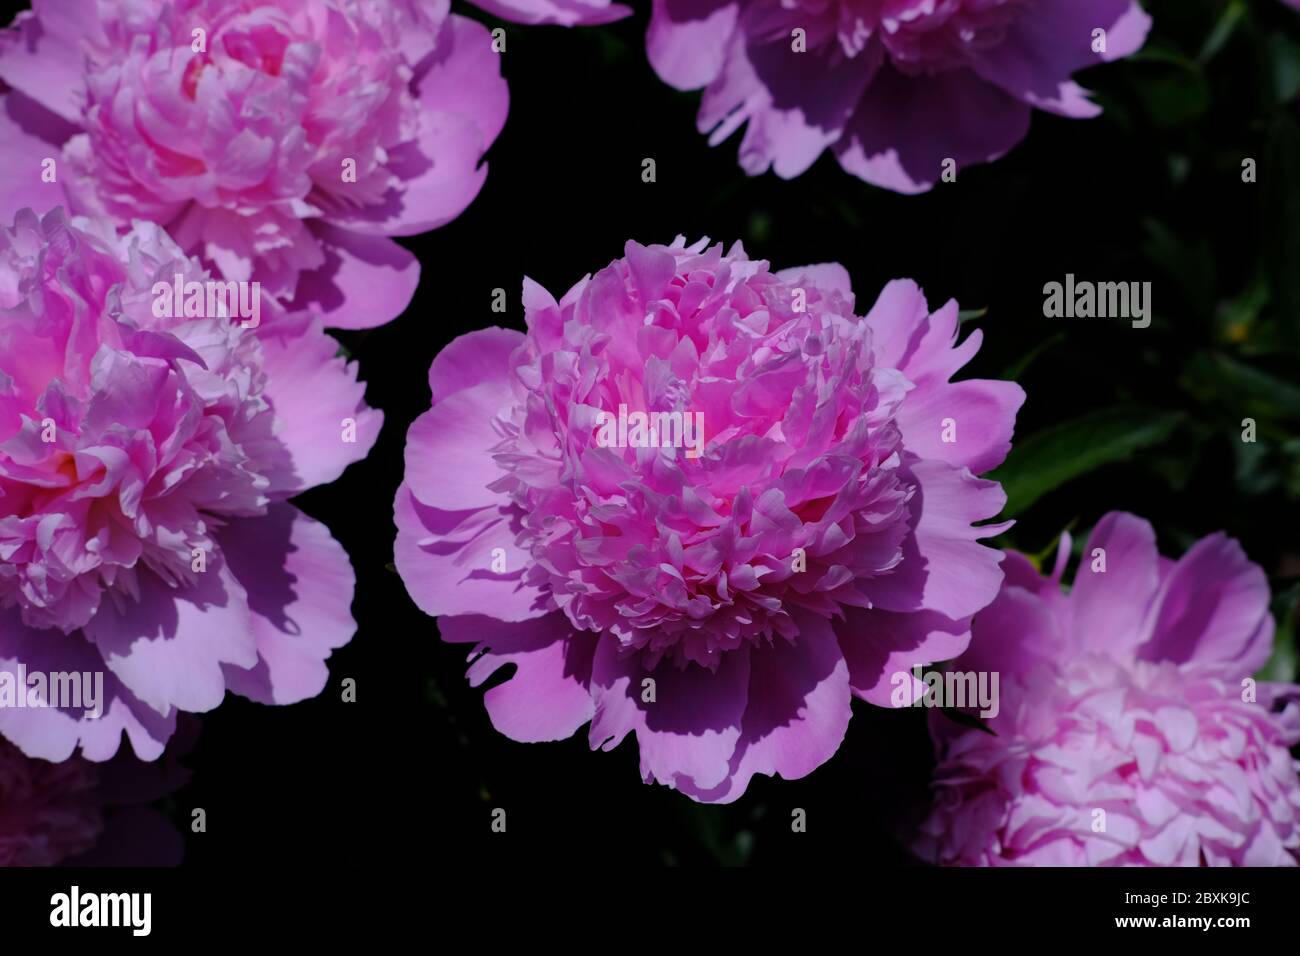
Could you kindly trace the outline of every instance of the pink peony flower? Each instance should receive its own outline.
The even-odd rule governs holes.
[[[972,524],[996,515],[1005,499],[998,485],[974,477],[1004,459],[1023,392],[1011,382],[949,380],[980,348],[978,331],[956,346],[958,311],[955,302],[931,313],[919,288],[908,280],[890,283],[864,319],[857,316],[846,270],[832,263],[774,273],[742,251],[680,240],[669,246],[626,245],[626,257],[574,286],[559,302],[529,279],[523,289],[527,334],[495,327],[458,338],[437,356],[429,373],[434,407],[414,423],[408,435],[406,480],[396,499],[396,564],[414,600],[438,621],[444,640],[476,644],[470,678],[476,686],[507,662],[519,670],[484,698],[496,729],[521,742],[564,739],[589,720],[591,748],[609,749],[633,732],[639,742],[642,776],[707,801],[734,801],[755,773],[803,777],[836,752],[848,724],[852,694],[885,705],[897,667],[955,657],[968,642],[968,619],[998,592],[1000,554],[976,542],[1000,529]],[[645,412],[658,414],[655,439],[627,424]]]
[[[782,178],[798,177],[829,147],[845,170],[873,184],[906,193],[924,192],[938,181],[949,158],[959,167],[1000,158],[1025,136],[1034,107],[1070,117],[1093,117],[1101,111],[1070,78],[1077,70],[1134,53],[1143,43],[1151,21],[1134,0],[655,0],[646,42],[651,63],[663,80],[681,91],[706,87],[697,124],[715,146],[747,122],[739,163],[750,176],[772,169]],[[1095,31],[1105,31],[1103,53],[1099,39]]]
[[[76,672],[103,675],[102,716],[89,716],[85,708],[0,706],[0,731],[29,755],[64,760],[78,747],[92,761],[113,756],[125,731],[141,758],[156,759],[173,730],[178,711],[207,711],[220,703],[227,689],[265,703],[290,703],[319,693],[328,677],[324,659],[356,630],[350,611],[353,576],[347,557],[325,528],[286,502],[291,495],[332,480],[372,447],[383,417],[362,404],[364,389],[316,320],[290,315],[274,326],[251,329],[226,316],[159,317],[156,283],[206,282],[209,276],[156,225],[138,222],[121,237],[110,224],[66,218],[59,209],[40,219],[27,209],[0,236],[0,674]]]
[[[7,741],[0,739],[0,867],[89,866],[166,866],[179,864],[184,846],[179,832],[160,814],[147,805],[181,787],[190,776],[172,756],[155,764],[144,764],[122,752],[107,764],[94,764],[76,756],[59,764],[28,757]]]
[[[182,246],[227,279],[257,282],[292,308],[318,310],[332,327],[365,328],[385,323],[404,311],[418,282],[419,262],[389,237],[419,234],[454,220],[477,194],[487,173],[480,160],[503,126],[509,97],[485,27],[448,12],[449,0],[146,0],[130,3],[97,3],[93,0],[36,0],[0,37],[0,78],[15,89],[0,100],[0,153],[10,180],[0,196],[0,217],[29,205],[44,209],[67,202],[74,211],[109,218],[123,231],[136,218],[150,219],[165,227]],[[54,183],[43,180],[42,159],[56,160]]]
[[[952,669],[1000,673],[1001,711],[987,722],[996,737],[943,720],[934,721],[939,755],[935,805],[915,845],[920,855],[937,863],[970,865],[1295,865],[1300,854],[1300,781],[1289,748],[1300,741],[1300,688],[1254,683],[1251,676],[1269,658],[1273,631],[1266,577],[1233,540],[1220,533],[1201,540],[1176,563],[1159,555],[1152,526],[1133,515],[1112,512],[1097,525],[1085,547],[1074,585],[1067,593],[1059,583],[1070,548],[1066,537],[1053,576],[1041,577],[1024,557],[1011,553],[1004,564],[1007,580],[996,601],[975,617],[972,646]]]

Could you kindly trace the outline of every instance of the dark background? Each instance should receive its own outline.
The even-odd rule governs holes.
[[[749,254],[781,268],[830,260],[847,266],[863,313],[889,278],[916,278],[935,307],[955,297],[986,342],[963,376],[1016,378],[1030,395],[1016,426],[1016,450],[1002,471],[1019,524],[997,543],[1039,554],[1069,525],[1082,535],[1108,509],[1134,510],[1156,524],[1164,553],[1178,554],[1198,537],[1225,528],[1269,574],[1278,597],[1279,649],[1269,673],[1294,679],[1294,616],[1300,555],[1300,133],[1292,103],[1300,83],[1300,16],[1276,1],[1149,0],[1155,30],[1142,55],[1080,76],[1106,109],[1102,118],[1082,122],[1036,113],[1028,138],[999,163],[969,168],[923,197],[898,196],[852,179],[827,155],[800,179],[747,178],[736,164],[737,136],[715,149],[694,129],[699,97],[663,86],[644,59],[645,12],[613,26],[570,30],[502,24],[459,2],[454,11],[506,29],[511,108],[480,197],[451,225],[405,242],[423,261],[422,285],[409,311],[383,329],[338,335],[368,383],[368,401],[388,416],[376,449],[334,484],[299,499],[348,549],[357,572],[357,637],[330,660],[331,683],[321,698],[288,708],[265,708],[232,696],[208,717],[188,762],[194,779],[166,805],[188,838],[186,865],[203,868],[291,861],[355,871],[385,853],[429,862],[566,863],[599,857],[631,864],[909,862],[893,837],[925,794],[931,758],[923,711],[877,710],[857,701],[846,741],[833,760],[798,782],[756,777],[743,799],[728,807],[700,806],[671,790],[640,783],[632,739],[610,754],[588,752],[585,731],[562,743],[523,745],[497,734],[464,677],[466,646],[443,645],[392,569],[392,499],[402,475],[405,428],[428,407],[427,366],[452,337],[492,324],[523,328],[520,285],[526,274],[557,295],[622,254],[625,241],[742,240]],[[1155,320],[1147,330],[1116,319],[1045,319],[1042,287],[1069,274],[1096,281],[1152,281]],[[207,809],[208,833],[188,833],[191,808]],[[1240,442],[1242,417],[1258,420],[1258,444]],[[508,833],[490,832],[491,808],[507,809]],[[791,834],[791,809],[807,810],[808,833]],[[1244,157],[1258,160],[1258,183],[1241,182]],[[356,678],[358,702],[340,701],[340,681]],[[492,289],[507,290],[508,312],[491,312]],[[644,158],[656,160],[657,183],[641,181]]]

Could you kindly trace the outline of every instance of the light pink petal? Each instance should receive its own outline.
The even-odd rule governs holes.
[[[513,512],[507,507],[491,507],[471,512],[448,512],[425,506],[403,485],[399,490],[393,509],[398,532],[394,550],[395,564],[413,600],[424,611],[432,616],[480,614],[508,621],[520,621],[547,613],[549,603],[547,592],[522,580],[533,558],[516,544],[518,530]]]
[[[394,236],[410,236],[431,230],[456,218],[475,199],[487,176],[487,166],[480,161],[503,125],[509,95],[500,71],[500,56],[492,51],[490,33],[480,23],[453,15],[446,26],[445,47],[441,47],[437,58],[417,81],[421,126],[418,140],[393,149],[387,168],[403,182],[402,189],[391,191],[384,202],[352,212],[335,212],[331,220],[354,231]]]
[[[1154,530],[1148,522],[1130,514],[1113,512],[1104,516],[1094,529],[1084,548],[1071,595],[1073,644],[1081,650],[1093,650],[1123,658],[1132,655],[1149,631],[1147,616],[1159,585],[1158,554]],[[1104,554],[1104,571],[1094,571],[1092,566],[1102,567],[1102,556],[1093,557],[1099,548]]]
[[[731,761],[731,773],[718,787],[710,788],[697,781],[682,789],[700,801],[729,803],[743,794],[754,773],[793,779],[804,777],[834,756],[844,738],[851,715],[849,668],[828,620],[803,614],[799,621],[800,635],[794,643],[778,640],[771,646],[756,648],[750,653],[748,704],[745,710],[742,734]]]
[[[512,663],[518,668],[511,678],[485,692],[485,704],[494,727],[509,738],[522,742],[553,741],[569,737],[593,716],[594,708],[588,687],[597,637],[591,634],[574,630],[562,614],[556,613],[524,622],[508,623],[478,616],[444,617],[437,623],[444,640],[454,643],[476,643],[468,676],[473,686],[479,686],[501,667]]]
[[[400,316],[410,304],[419,282],[421,265],[413,254],[392,240],[382,236],[365,235],[315,220],[309,225],[327,261],[318,268],[300,274],[292,309],[319,311],[328,327],[351,329],[375,328]]]
[[[1271,651],[1274,625],[1269,610],[1269,585],[1263,570],[1248,559],[1238,542],[1219,532],[1197,542],[1174,566],[1162,583],[1157,599],[1158,611],[1151,640],[1141,648],[1141,657],[1148,660],[1234,664],[1245,677],[1264,665]]]
[[[20,13],[11,26],[0,31],[0,78],[11,87],[22,92],[69,123],[80,125],[83,116],[86,94],[82,71],[83,55],[77,39],[60,35],[52,30],[48,15],[60,8],[58,4],[43,3],[44,17],[26,12]],[[89,21],[98,24],[98,17],[92,9],[88,14]],[[53,30],[59,30],[62,24],[55,18]],[[72,0],[66,6],[80,5]]]
[[[914,534],[903,543],[903,561],[891,574],[879,577],[864,587],[880,609],[905,612],[927,609],[936,611],[954,620],[969,617],[990,604],[1001,585],[1000,552],[977,543],[978,539],[1000,533],[1002,526],[972,527],[973,523],[994,517],[1005,503],[1005,495],[998,483],[977,479],[968,471],[935,460],[914,462],[909,468],[919,487],[910,504],[916,522]]]
[[[492,450],[503,439],[495,425],[497,413],[509,404],[511,397],[501,384],[489,382],[454,393],[418,418],[408,432],[406,448],[406,480],[413,493],[422,503],[441,510],[454,511],[477,509],[498,503],[503,497],[488,487],[504,474],[492,457]]]
[[[440,402],[452,394],[485,382],[507,383],[510,354],[525,342],[525,336],[516,330],[490,327],[462,335],[451,341],[435,358],[429,370],[429,382],[434,404]]]
[[[911,703],[915,682],[909,677],[912,668],[957,658],[967,649],[971,638],[970,620],[954,621],[934,612],[898,613],[849,607],[843,621],[835,622],[834,629],[849,669],[850,685],[857,696],[877,706],[888,707],[896,705],[893,698],[896,688],[908,687],[904,701]]]
[[[60,143],[70,130],[65,122],[27,97],[15,92],[0,93],[0,166],[5,172],[0,178],[0,220],[7,226],[12,225],[16,213],[23,208],[32,208],[39,217],[67,201],[63,188],[63,157]],[[43,182],[43,163],[47,159],[54,160],[55,182]]]
[[[635,732],[640,750],[642,778],[685,790],[689,788],[710,789],[722,783],[729,773],[729,761],[740,737],[750,672],[750,653],[743,649],[722,655],[716,672],[692,663],[682,670],[665,660],[652,670],[646,670],[638,654],[621,655],[617,640],[607,634],[599,640],[592,669],[591,690],[596,706],[589,737],[592,748],[612,749],[630,732]],[[652,687],[654,701],[645,699]]]
[[[107,600],[84,630],[101,652],[110,670],[143,702],[164,716],[173,708],[202,713],[219,705],[227,689],[222,664],[252,667],[258,659],[246,593],[227,568],[209,559],[208,571],[197,574],[194,586],[172,589],[153,573],[140,574],[140,601],[117,607]]]
[[[364,459],[374,445],[383,423],[383,413],[364,405],[365,384],[357,381],[358,365],[338,356],[338,342],[313,323],[294,336],[276,336],[273,329],[245,329],[243,334],[261,335],[264,368],[269,377],[264,391],[275,411],[278,441],[287,447],[291,460],[288,469],[278,469],[271,494],[293,493],[335,481],[349,464]]]
[[[1025,391],[1013,382],[973,379],[950,384],[944,383],[916,390],[908,395],[896,417],[908,450],[924,458],[941,460],[957,466],[965,467],[978,474],[988,471],[1000,464],[1010,450],[1016,415],[1025,400]]]
[[[232,574],[246,590],[257,657],[251,666],[228,664],[223,668],[228,689],[264,704],[290,704],[319,695],[329,677],[326,661],[332,651],[347,644],[357,629],[351,611],[356,579],[347,554],[325,526],[286,503],[277,503],[263,517],[235,520],[219,532],[219,543]]]
[[[731,36],[736,27],[740,6],[736,0],[654,0],[646,41],[648,57],[652,66],[664,82],[680,90],[696,89],[712,82],[723,67]]]

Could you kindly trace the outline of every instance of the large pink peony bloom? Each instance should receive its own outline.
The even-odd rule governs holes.
[[[649,60],[664,81],[681,90],[706,87],[697,124],[715,146],[747,122],[739,162],[751,176],[772,169],[784,179],[799,176],[829,147],[845,170],[873,184],[906,193],[924,192],[938,182],[947,158],[960,167],[1001,157],[1025,136],[1035,107],[1069,117],[1092,117],[1101,111],[1070,78],[1078,69],[1131,54],[1143,44],[1150,22],[1134,0],[655,0],[647,40]],[[1105,30],[1105,52],[1094,52],[1094,31]]]
[[[1065,540],[1054,575],[1042,578],[1022,556],[1010,553],[1004,565],[1008,579],[996,601],[975,618],[973,644],[954,670],[1000,672],[1001,711],[987,723],[997,736],[935,720],[939,752],[935,806],[916,844],[920,855],[937,863],[972,865],[1294,865],[1300,855],[1300,779],[1288,749],[1300,740],[1300,688],[1254,684],[1250,676],[1268,659],[1273,631],[1266,577],[1233,540],[1220,533],[1203,539],[1175,563],[1159,555],[1151,525],[1129,514],[1111,513],[1098,524],[1086,545],[1074,585],[1067,594],[1059,584],[1070,544]]]
[[[82,710],[0,706],[0,731],[30,755],[61,761],[79,747],[91,761],[112,757],[125,730],[140,757],[155,759],[173,730],[178,711],[209,711],[229,689],[265,703],[290,703],[319,693],[328,677],[324,659],[355,632],[350,606],[354,577],[346,555],[324,527],[285,502],[295,493],[332,480],[373,445],[383,417],[361,404],[364,389],[317,322],[293,315],[253,330],[227,317],[159,317],[154,285],[208,278],[155,224],[138,223],[120,238],[111,224],[67,219],[59,209],[40,219],[27,209],[0,236],[0,673],[103,673],[102,715],[95,720]]]
[[[528,334],[496,328],[461,336],[436,357],[429,374],[434,405],[408,432],[406,480],[396,499],[396,564],[417,604],[438,618],[444,640],[476,643],[470,678],[477,685],[507,662],[518,672],[485,695],[491,719],[498,730],[519,741],[559,740],[590,720],[590,745],[608,749],[635,732],[643,776],[707,801],[735,800],[755,773],[802,777],[833,755],[844,736],[853,694],[886,705],[890,673],[913,664],[953,658],[968,644],[968,618],[992,599],[1000,584],[999,553],[976,542],[998,529],[972,525],[998,513],[1005,499],[998,485],[974,477],[1003,460],[1023,392],[1011,382],[948,380],[980,347],[978,331],[956,346],[958,308],[951,302],[932,314],[915,283],[891,282],[864,319],[857,316],[847,273],[836,264],[774,272],[743,252],[679,240],[669,247],[626,244],[626,257],[579,283],[558,302],[531,280],[523,286]],[[600,418],[624,412],[678,413],[703,427],[695,448],[613,445]]]
[[[0,78],[15,89],[0,100],[0,156],[7,172],[0,199],[4,222],[23,206],[71,205],[74,211],[109,218],[124,230],[136,217],[159,222],[185,249],[228,279],[261,281],[264,290],[295,308],[317,309],[332,326],[365,329],[400,315],[414,293],[420,271],[415,257],[389,238],[426,232],[455,218],[477,194],[487,173],[480,159],[503,127],[509,96],[486,28],[448,12],[449,0],[147,0],[100,4],[92,0],[36,0],[0,37]],[[57,159],[55,183],[42,180],[42,158]]]

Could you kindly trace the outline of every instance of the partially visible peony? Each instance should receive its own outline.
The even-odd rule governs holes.
[[[461,213],[480,190],[487,172],[480,159],[503,127],[509,96],[486,28],[449,12],[449,0],[187,0],[98,3],[93,0],[33,0],[33,9],[0,34],[0,77],[14,89],[0,98],[0,157],[7,171],[0,212],[6,222],[22,206],[71,205],[74,211],[109,218],[122,230],[138,217],[158,222],[187,250],[227,279],[260,281],[266,291],[294,309],[317,309],[333,327],[366,328],[390,321],[407,307],[419,278],[416,258],[389,237],[416,235],[445,224]],[[42,181],[42,158],[57,159],[57,181]]]
[[[1131,514],[1111,513],[1096,526],[1086,546],[1073,588],[1065,592],[1060,581],[1070,545],[1066,537],[1054,575],[1042,578],[1021,555],[1010,554],[1003,565],[1008,578],[997,600],[975,618],[972,645],[953,670],[1000,672],[1001,711],[987,723],[995,736],[941,719],[933,721],[939,755],[933,811],[915,843],[919,856],[942,864],[1066,866],[1119,865],[1295,865],[1300,856],[1300,780],[1289,748],[1300,742],[1300,687],[1254,684],[1252,676],[1270,655],[1273,632],[1266,575],[1223,533],[1204,538],[1176,562],[1159,556],[1152,526]]]
[[[183,786],[189,776],[172,755],[155,764],[145,764],[123,752],[106,764],[93,764],[77,756],[58,764],[30,757],[0,738],[0,867],[97,866],[166,866],[179,864],[184,846],[180,833],[159,813],[147,805]]]
[[[715,146],[747,123],[740,149],[740,164],[752,176],[772,169],[784,179],[806,172],[825,149],[832,149],[843,169],[870,183],[904,193],[924,192],[938,181],[949,158],[960,168],[999,158],[1025,137],[1034,108],[1070,117],[1093,117],[1101,111],[1070,77],[1081,69],[1131,54],[1143,45],[1151,20],[1133,0],[655,0],[647,38],[649,59],[662,80],[681,91],[706,87],[697,125]],[[1105,52],[1096,52],[1099,31],[1104,31]]]
[[[324,527],[285,501],[300,491],[331,481],[372,447],[383,417],[363,405],[363,387],[319,324],[300,316],[282,316],[274,327],[246,328],[230,316],[161,316],[154,285],[210,278],[159,227],[140,221],[120,237],[111,224],[23,210],[0,236],[0,671],[102,673],[104,714],[96,719],[77,709],[0,707],[0,731],[29,755],[62,761],[78,747],[92,761],[113,756],[125,731],[141,758],[155,759],[172,733],[178,711],[209,711],[229,689],[264,703],[290,703],[319,693],[328,677],[324,659],[355,632],[350,606],[354,577],[346,555]]]
[[[847,272],[834,263],[775,272],[743,251],[678,240],[670,246],[626,244],[625,257],[574,286],[560,301],[528,279],[522,291],[528,334],[496,328],[461,336],[440,353],[429,372],[434,406],[408,432],[406,480],[396,499],[396,565],[416,603],[438,619],[444,640],[476,644],[470,678],[477,685],[507,662],[518,666],[515,676],[485,694],[492,723],[516,741],[566,738],[590,720],[590,746],[608,749],[635,732],[643,776],[706,801],[734,801],[756,773],[803,777],[833,755],[846,732],[852,695],[887,705],[893,671],[955,656],[967,646],[969,617],[997,594],[1000,554],[977,542],[1000,529],[974,524],[997,515],[1005,499],[998,485],[975,477],[1004,459],[1023,392],[1011,382],[949,380],[980,348],[978,331],[958,346],[958,309],[953,301],[932,313],[914,282],[892,282],[864,318],[857,314]],[[653,447],[629,433],[620,447],[600,432],[622,411],[673,415],[702,429],[674,447]],[[666,445],[685,431],[668,424],[655,440]]]
[[[474,5],[504,19],[527,24],[592,25],[608,23],[628,16],[631,12],[628,7],[610,0],[470,0]]]

